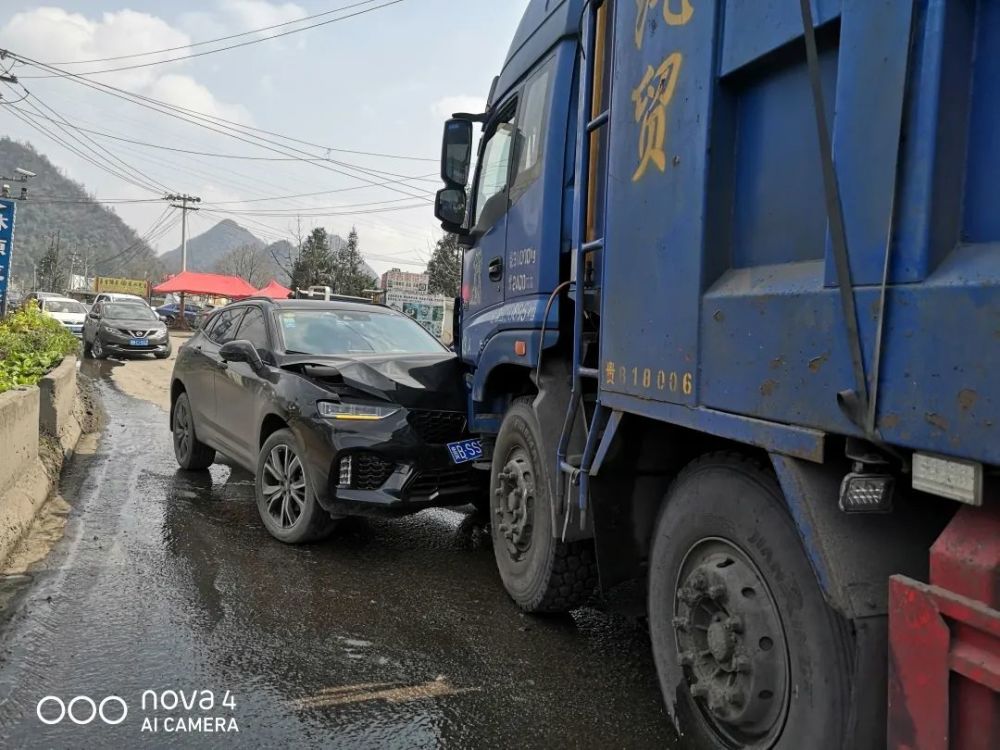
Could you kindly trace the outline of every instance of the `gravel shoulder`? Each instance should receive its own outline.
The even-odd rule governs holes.
[[[133,397],[153,403],[165,412],[169,411],[170,404],[169,389],[170,378],[178,348],[190,337],[186,335],[171,333],[172,352],[170,357],[164,360],[156,359],[148,355],[125,360],[117,364],[111,372],[111,380],[121,391]]]

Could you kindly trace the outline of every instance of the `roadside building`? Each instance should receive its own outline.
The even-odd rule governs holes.
[[[427,273],[421,273],[405,272],[398,268],[394,268],[381,275],[381,289],[387,292],[397,291],[401,292],[426,294],[428,291],[429,277]]]

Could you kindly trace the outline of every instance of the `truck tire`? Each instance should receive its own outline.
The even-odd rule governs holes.
[[[774,476],[756,463],[738,454],[706,455],[683,469],[671,488],[655,529],[649,573],[649,618],[654,658],[663,695],[682,736],[689,738],[692,747],[731,748],[845,748],[851,702],[850,641],[847,625],[826,603]]]
[[[490,525],[495,556],[502,581],[509,595],[522,610],[532,613],[565,612],[586,602],[596,588],[597,576],[593,546],[590,540],[562,543],[553,534],[548,475],[555,456],[544,450],[536,414],[530,398],[515,401],[505,416],[495,445],[491,473]]]

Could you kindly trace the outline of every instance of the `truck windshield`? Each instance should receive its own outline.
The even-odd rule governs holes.
[[[447,351],[429,332],[408,317],[390,313],[344,310],[289,310],[280,312],[278,316],[287,352],[295,354],[326,355],[365,354],[427,354]]]

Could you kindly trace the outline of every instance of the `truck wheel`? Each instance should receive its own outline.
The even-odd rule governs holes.
[[[664,697],[682,735],[691,738],[691,746],[727,748],[843,748],[850,707],[849,640],[845,623],[826,603],[775,479],[757,464],[735,454],[712,454],[697,460],[684,469],[671,488],[655,530],[649,573],[649,616],[654,659]]]
[[[553,536],[548,472],[556,457],[544,451],[538,421],[530,399],[520,399],[513,404],[506,414],[496,442],[491,471],[491,491],[490,520],[494,551],[501,578],[508,593],[524,611],[534,613],[566,611],[584,603],[596,588],[596,565],[592,543],[588,541],[562,543]]]

